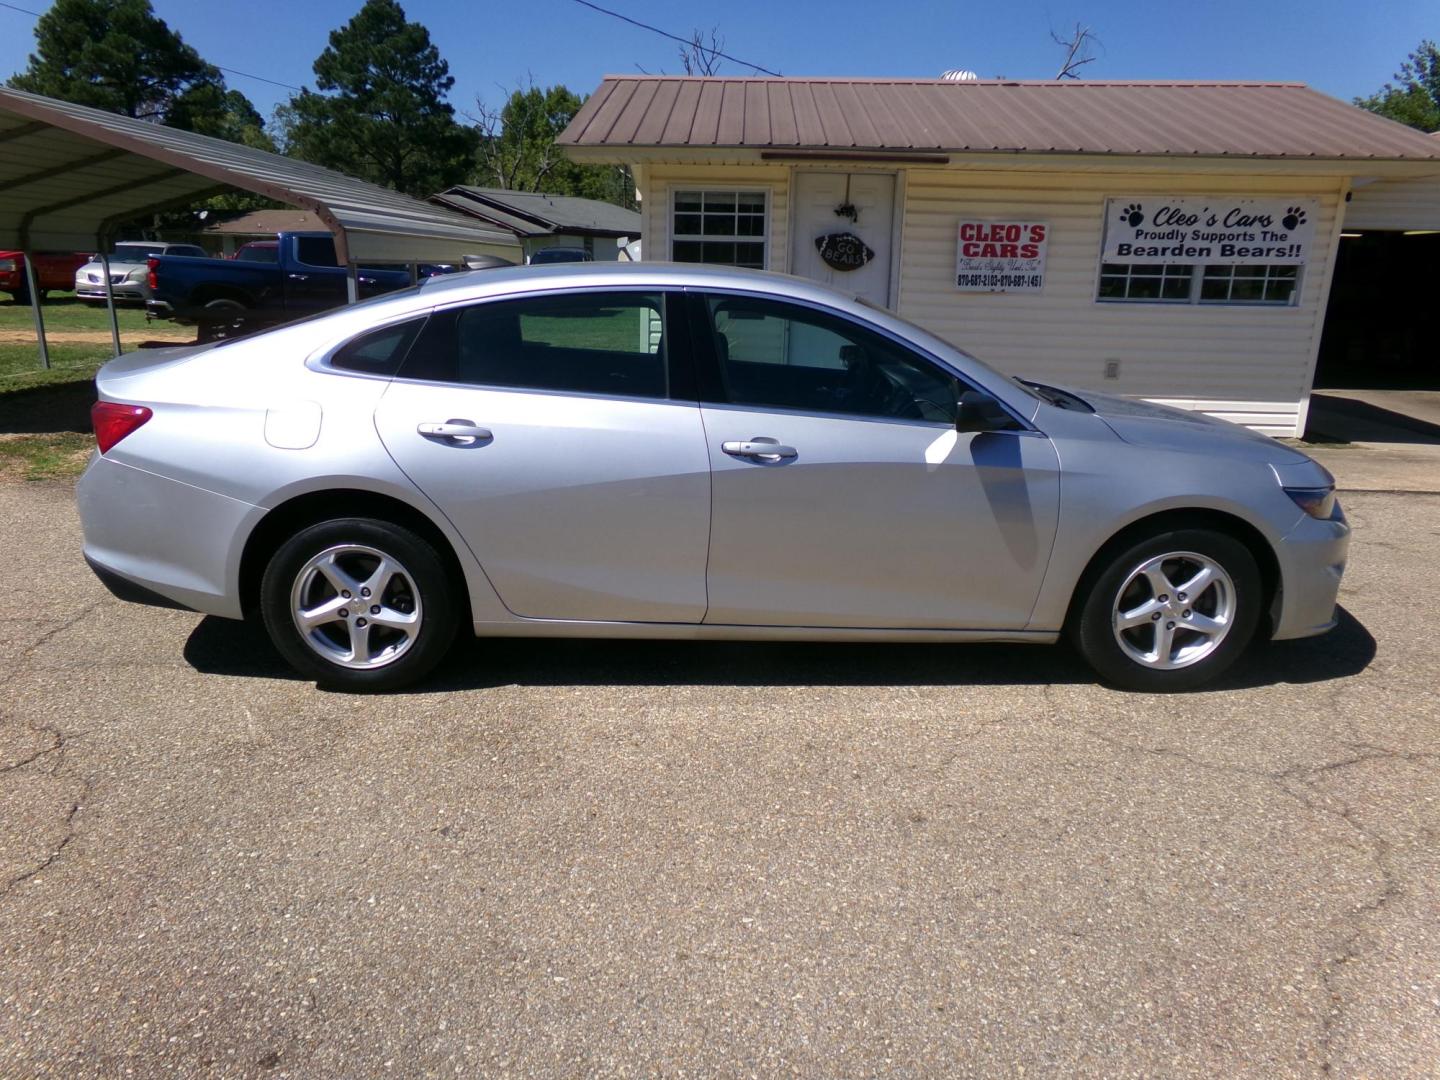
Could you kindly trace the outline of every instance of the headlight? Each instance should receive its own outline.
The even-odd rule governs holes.
[[[1284,488],[1285,492],[1296,505],[1311,517],[1321,520],[1328,520],[1340,513],[1334,485],[1326,487],[1308,488]]]
[[[0,259],[0,272],[11,272],[19,268],[15,259]]]
[[[125,280],[133,282],[140,282],[144,280],[147,272],[143,266],[129,272],[126,276]]]

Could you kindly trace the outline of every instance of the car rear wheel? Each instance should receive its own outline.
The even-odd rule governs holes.
[[[327,521],[304,529],[281,546],[269,562],[261,583],[261,610],[265,625],[277,649],[294,667],[326,686],[353,691],[387,691],[421,679],[442,659],[455,637],[459,610],[445,564],[431,544],[406,528],[376,519],[350,518]]]
[[[1106,681],[1128,689],[1163,692],[1193,689],[1214,679],[1238,659],[1252,639],[1259,624],[1263,592],[1257,562],[1243,543],[1223,533],[1200,529],[1182,529],[1162,533],[1136,543],[1108,558],[1091,584],[1070,635],[1081,654]]]
[[[197,341],[201,343],[232,338],[244,333],[248,310],[245,305],[236,300],[222,298],[209,301],[204,306],[202,312],[197,321]]]

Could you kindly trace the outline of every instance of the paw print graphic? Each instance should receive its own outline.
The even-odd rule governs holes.
[[[1132,227],[1137,227],[1143,223],[1145,219],[1142,205],[1137,203],[1128,205],[1122,210],[1121,217],[1122,222],[1126,223]]]
[[[1282,224],[1287,231],[1292,231],[1306,222],[1307,218],[1304,210],[1299,207],[1289,207],[1286,214],[1282,219]]]

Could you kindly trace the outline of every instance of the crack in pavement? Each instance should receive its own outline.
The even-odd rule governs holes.
[[[92,789],[92,781],[86,776],[75,776],[79,788],[63,818],[63,834],[47,855],[34,866],[13,876],[0,887],[0,897],[8,894],[15,886],[40,874],[54,863],[76,835],[75,819],[87,801]],[[11,773],[33,764],[42,758],[53,755],[53,764],[49,774],[52,780],[61,780],[67,751],[71,741],[62,729],[53,725],[38,725],[21,720],[24,727],[33,733],[49,736],[49,745],[21,760],[0,768],[0,775]],[[25,668],[27,663],[41,647],[78,623],[106,601],[102,598],[87,605],[66,621],[44,633],[22,651],[6,677],[0,681],[0,687],[8,687]]]
[[[1402,873],[1394,866],[1390,842],[1357,819],[1352,808],[1337,797],[1320,792],[1313,787],[1316,777],[1371,762],[1386,761],[1425,765],[1440,760],[1440,752],[1401,751],[1370,742],[1335,740],[1351,753],[1345,757],[1315,765],[1295,765],[1276,772],[1208,762],[1172,748],[1128,743],[1097,730],[1080,725],[1066,725],[1066,730],[1079,731],[1119,751],[1169,759],[1197,769],[1252,778],[1267,783],[1308,810],[1340,821],[1359,838],[1358,850],[1364,852],[1375,865],[1381,882],[1375,896],[1340,915],[1339,922],[1351,927],[1335,954],[1319,959],[1318,974],[1325,997],[1318,1039],[1323,1074],[1334,1072],[1335,1032],[1347,1006],[1334,984],[1342,966],[1353,962],[1363,954],[1364,920],[1383,911],[1388,905],[1406,894]]]

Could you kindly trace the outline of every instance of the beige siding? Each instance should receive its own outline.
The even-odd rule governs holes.
[[[1356,187],[1345,209],[1343,225],[1348,230],[1423,230],[1440,229],[1440,175],[1421,179],[1381,181]]]
[[[642,252],[645,259],[669,260],[670,256],[670,214],[671,192],[684,189],[707,188],[745,190],[766,190],[769,194],[769,233],[767,237],[767,269],[786,273],[788,266],[789,169],[782,166],[655,166],[647,167],[641,192],[644,226]]]
[[[1295,435],[1302,431],[1332,268],[1342,183],[1336,178],[1135,173],[1046,174],[914,167],[903,171],[903,215],[900,230],[898,311],[1004,371],[1199,410],[1276,435]],[[1311,261],[1304,269],[1299,303],[1292,308],[1095,302],[1106,197],[1148,193],[1312,197],[1321,207]],[[1043,220],[1051,225],[1045,287],[1039,294],[960,293],[952,287],[960,217]],[[670,194],[679,187],[762,188],[770,193],[769,269],[788,270],[790,170],[786,166],[716,165],[647,165],[641,187],[646,258],[666,259],[670,254]],[[1106,364],[1119,361],[1119,378],[1104,379]]]
[[[1340,190],[1335,180],[1105,174],[1046,177],[1020,173],[983,175],[952,170],[912,169],[907,176],[899,312],[1006,372],[1198,409],[1275,434],[1294,435],[1302,426],[1331,272]],[[1303,272],[1300,301],[1292,308],[1095,302],[1106,196],[1154,194],[1301,195],[1318,198],[1321,210],[1313,256]],[[1047,221],[1051,225],[1045,287],[1039,294],[960,293],[952,287],[960,216]],[[1119,378],[1103,378],[1110,361],[1119,361]]]

